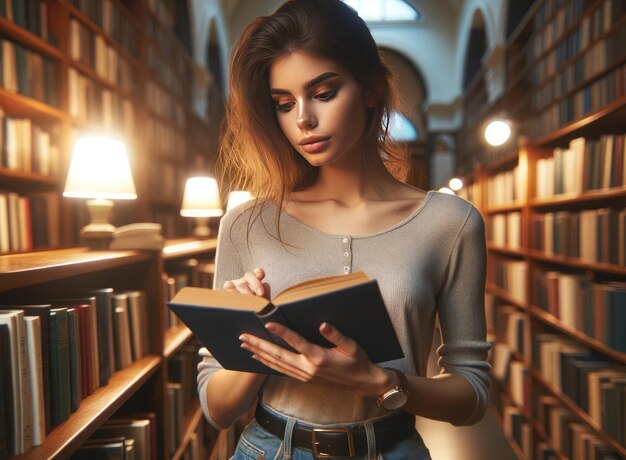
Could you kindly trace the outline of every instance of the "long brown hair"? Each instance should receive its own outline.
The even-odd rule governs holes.
[[[245,30],[234,48],[230,71],[229,96],[226,112],[225,127],[220,144],[220,160],[222,183],[227,190],[240,189],[250,191],[257,199],[257,203],[274,202],[281,207],[285,196],[289,192],[305,189],[316,181],[318,170],[303,159],[291,145],[279,126],[275,109],[269,90],[269,70],[274,60],[293,51],[300,50],[339,62],[365,90],[375,95],[375,106],[369,109],[365,134],[378,144],[378,153],[390,172],[402,181],[408,167],[406,149],[389,139],[389,123],[391,111],[398,107],[398,96],[392,73],[382,59],[375,42],[366,24],[353,9],[340,0],[289,0],[271,15],[256,18]],[[366,164],[381,160],[377,158],[363,158]]]

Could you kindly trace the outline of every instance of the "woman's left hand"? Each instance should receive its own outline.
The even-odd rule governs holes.
[[[372,363],[359,345],[352,339],[347,337],[328,323],[323,323],[320,327],[320,333],[336,347],[327,348],[310,343],[294,331],[278,323],[267,323],[266,328],[284,340],[299,353],[293,352],[273,343],[249,334],[243,334],[240,338],[243,348],[253,353],[253,358],[275,370],[304,382],[319,380],[333,383],[348,387],[362,396],[377,396],[388,384],[390,377],[388,371]]]

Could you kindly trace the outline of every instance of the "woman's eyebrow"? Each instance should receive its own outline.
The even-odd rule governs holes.
[[[339,74],[332,72],[326,72],[309,81],[304,84],[303,87],[305,90],[309,89],[322,82],[328,79],[339,76]],[[270,89],[270,94],[289,94],[290,92],[286,90],[275,88]]]

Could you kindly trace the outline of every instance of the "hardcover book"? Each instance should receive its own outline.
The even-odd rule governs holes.
[[[224,368],[234,370],[270,374],[278,373],[253,359],[250,353],[240,347],[239,336],[245,332],[287,347],[283,341],[264,327],[267,322],[278,322],[290,328],[312,343],[327,347],[334,346],[319,333],[320,324],[328,322],[344,334],[353,339],[362,347],[372,362],[378,363],[402,358],[403,354],[383,300],[377,281],[370,279],[363,271],[347,275],[342,275],[313,279],[296,284],[280,293],[271,301],[261,297],[204,288],[184,287],[168,304],[170,309],[184,322]]]

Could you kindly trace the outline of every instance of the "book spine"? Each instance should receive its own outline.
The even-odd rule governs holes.
[[[43,369],[41,349],[41,333],[40,318],[35,316],[27,316],[25,319],[25,325],[28,348],[28,362],[29,376],[32,398],[31,402],[32,432],[32,445],[40,445],[45,441],[46,435],[45,412]]]

